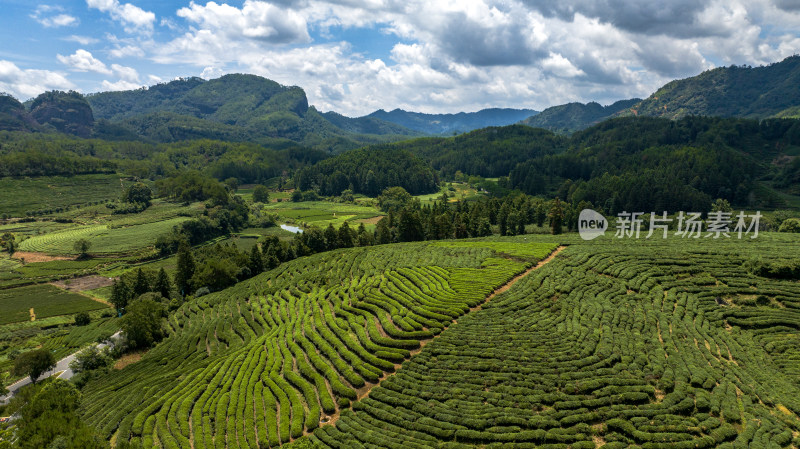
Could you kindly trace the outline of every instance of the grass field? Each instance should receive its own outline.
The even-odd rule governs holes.
[[[30,309],[32,308],[37,319],[60,315],[74,314],[78,312],[96,310],[108,307],[104,305],[80,295],[68,292],[48,284],[44,284],[4,290],[0,290],[0,325],[4,324],[31,320]]]
[[[148,247],[153,245],[157,236],[168,232],[176,225],[188,219],[187,217],[178,217],[167,220],[115,228],[110,228],[108,224],[80,226],[61,231],[30,237],[19,244],[20,251],[43,252],[49,254],[77,254],[72,245],[79,239],[88,239],[91,243],[90,254],[106,254],[127,253]]]
[[[419,195],[415,197],[420,200],[421,204],[425,205],[430,204],[440,199],[443,193],[447,194],[449,198],[448,202],[471,200],[478,198],[480,195],[476,189],[465,183],[451,182],[442,187],[439,192],[425,195]]]
[[[277,214],[291,223],[312,225],[324,228],[331,224],[338,228],[344,221],[349,221],[351,226],[358,226],[358,221],[381,216],[384,214],[374,206],[323,201],[315,201],[311,202],[291,202],[271,203],[265,206],[264,210]]]
[[[119,198],[125,186],[130,185],[130,181],[122,181],[118,175],[98,174],[96,175],[78,175],[67,177],[5,178],[0,178],[0,212],[16,217],[25,216],[25,211],[44,210],[52,210],[68,206],[81,205],[91,202],[113,200]]]

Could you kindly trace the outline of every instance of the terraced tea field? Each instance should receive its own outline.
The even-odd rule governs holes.
[[[755,276],[745,266],[757,258],[794,258],[799,239],[790,235],[765,234],[754,240],[645,241],[601,239],[586,244],[571,237],[521,237],[392,245],[336,251],[299,259],[231,288],[187,303],[169,318],[170,336],[136,364],[86,386],[82,415],[110,438],[142,442],[147,448],[260,448],[286,446],[301,448],[675,448],[738,447],[800,448],[800,283]],[[572,243],[546,264],[529,270],[561,243]]]
[[[74,227],[62,231],[58,231],[31,237],[19,243],[19,251],[43,252],[49,254],[77,254],[73,247],[75,242],[81,239],[88,239],[91,243],[90,254],[108,254],[127,253],[153,245],[157,236],[168,232],[176,225],[188,219],[187,217],[178,217],[156,222],[116,227],[110,227],[104,224]]]
[[[555,249],[555,243],[541,243],[512,246],[505,243],[448,243],[444,245],[420,243],[339,250],[296,260],[225,291],[202,297],[181,307],[170,319],[171,336],[137,363],[86,387],[83,416],[110,437],[140,441],[147,447],[274,447],[298,438],[328,421],[420,348],[421,342],[439,334],[455,320],[485,301],[492,291]]]
[[[315,430],[306,446],[340,448],[424,448],[497,447],[610,448],[799,447],[800,437],[800,285],[795,281],[778,281],[752,276],[741,266],[745,257],[788,251],[797,246],[796,238],[755,242],[678,242],[586,244],[571,246],[551,263],[535,271],[480,310],[463,317],[351,409],[343,412],[335,425]]]
[[[10,289],[0,290],[0,325],[16,322],[31,320],[31,308],[37,319],[60,315],[67,315],[85,311],[96,310],[106,308],[107,306],[84,296],[68,292],[51,285],[44,284]]]
[[[119,198],[124,188],[133,183],[112,174],[93,174],[89,175],[78,175],[66,177],[59,176],[24,178],[0,178],[0,211],[15,217],[23,217],[27,211],[42,210],[49,210],[99,201],[107,201]]]

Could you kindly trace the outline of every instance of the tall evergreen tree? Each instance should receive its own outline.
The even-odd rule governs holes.
[[[564,214],[562,204],[559,198],[556,198],[553,202],[549,212],[548,216],[550,220],[551,231],[553,235],[562,234],[562,229]]]
[[[387,216],[379,220],[376,226],[375,237],[375,244],[385,244],[392,243],[392,236],[389,224],[390,220]]]
[[[159,293],[162,297],[166,298],[170,298],[172,289],[172,284],[163,266],[159,271],[157,277],[154,290]]]
[[[138,297],[150,291],[151,289],[149,281],[147,278],[147,276],[141,268],[137,268],[136,277],[135,281],[133,285],[133,293],[134,297]]]
[[[195,263],[190,246],[186,242],[182,242],[179,246],[177,258],[177,271],[175,274],[175,282],[181,294],[185,295],[190,293],[191,284],[190,283],[195,271]]]
[[[127,307],[128,303],[133,295],[133,292],[123,279],[113,281],[110,299],[111,304],[116,308],[119,314],[120,312]]]
[[[352,231],[347,221],[345,221],[340,227],[338,231],[338,239],[339,247],[345,248],[349,248],[355,246],[354,240],[354,236]]]
[[[249,262],[248,264],[252,275],[254,276],[264,271],[264,263],[262,251],[257,244],[252,247],[249,257]]]
[[[358,226],[357,237],[357,241],[359,246],[370,246],[374,244],[374,239],[372,235],[367,231],[365,226],[363,222]]]
[[[330,250],[338,248],[338,234],[336,230],[330,222],[328,226],[324,232],[325,246],[327,250]]]

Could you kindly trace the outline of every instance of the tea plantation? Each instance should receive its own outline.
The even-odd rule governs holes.
[[[777,256],[792,261],[798,237],[773,234],[750,240],[598,240],[588,244],[571,237],[536,237],[496,238],[485,241],[419,243],[339,250],[293,261],[233,288],[186,303],[169,320],[170,336],[136,364],[87,385],[82,415],[114,441],[131,440],[153,448],[263,448],[280,446],[334,448],[673,448],[738,447],[800,448],[800,283],[753,274],[752,263]],[[526,270],[552,252],[560,242],[570,245],[537,270]],[[486,302],[488,295],[524,271],[511,287]]]
[[[434,244],[420,243],[340,250],[302,258],[219,293],[204,296],[182,306],[169,320],[170,336],[136,364],[88,385],[84,391],[83,417],[116,440],[138,440],[146,447],[158,446],[168,448],[275,447],[307,434],[336,415],[420,348],[420,342],[431,338],[483,301],[495,289],[553,251],[555,243],[516,244],[487,242]]]
[[[335,425],[318,429],[300,447],[363,448],[447,448],[490,447],[612,448],[799,447],[800,441],[800,284],[752,276],[743,266],[751,256],[792,255],[798,239],[773,239],[759,241],[638,243],[576,244],[479,310],[463,317],[351,409],[343,412]]]

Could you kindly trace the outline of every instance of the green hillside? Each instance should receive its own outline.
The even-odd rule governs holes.
[[[114,131],[123,136],[127,130],[145,139],[160,142],[170,142],[189,139],[210,138],[233,141],[264,141],[268,139],[282,138],[310,147],[338,152],[365,144],[398,140],[418,133],[394,124],[375,119],[353,119],[334,113],[322,114],[309,105],[304,90],[295,86],[285,86],[256,75],[232,74],[208,81],[198,78],[182,79],[144,89],[120,92],[106,92],[89,95],[87,99],[99,118],[119,127]]]
[[[463,133],[482,128],[497,126],[507,126],[534,115],[539,112],[531,109],[512,109],[491,108],[473,112],[463,112],[452,114],[430,114],[406,111],[401,109],[397,109],[387,112],[381,109],[372,113],[365,117],[395,123],[404,127],[428,134],[439,135],[449,135]]]
[[[622,243],[618,241],[572,245],[550,263],[530,274],[480,310],[462,317],[349,410],[344,410],[333,426],[324,426],[293,447],[340,448],[540,448],[675,448],[798,447],[800,422],[800,362],[797,331],[800,327],[800,290],[797,283],[755,276],[742,267],[752,257],[773,255],[776,249],[795,240],[766,238],[757,242],[674,242]]]
[[[548,108],[538,114],[521,121],[520,123],[529,126],[546,129],[554,132],[567,134],[587,128],[611,117],[620,112],[630,108],[642,100],[632,99],[619,101],[604,107],[594,101],[586,104],[578,103],[572,103]]]
[[[763,118],[784,114],[785,109],[796,107],[800,104],[800,56],[792,56],[780,62],[760,67],[738,66],[722,67],[707,71],[697,76],[668,83],[639,104],[633,107],[630,114],[664,117],[673,119],[691,115],[734,117]]]
[[[117,441],[134,440],[149,448],[159,443],[163,447],[275,447],[318,427],[365,393],[368,387],[395,370],[428,339],[439,334],[456,319],[485,301],[491,292],[547,254],[556,246],[552,243],[514,244],[495,242],[463,243],[403,244],[335,251],[296,260],[232,288],[185,303],[169,320],[169,337],[133,366],[89,384],[84,391],[83,417]]]

